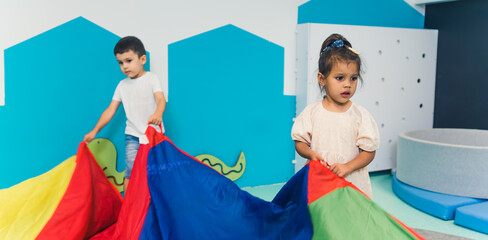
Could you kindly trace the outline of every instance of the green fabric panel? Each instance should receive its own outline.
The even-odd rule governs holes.
[[[322,240],[327,239],[370,239],[374,240],[383,239],[418,239],[393,219],[383,210],[378,205],[356,190],[350,187],[344,187],[336,190],[316,200],[308,206],[312,221],[314,234],[312,239],[318,239]]]

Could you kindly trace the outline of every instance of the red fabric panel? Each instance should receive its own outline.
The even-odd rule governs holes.
[[[147,158],[150,147],[148,143],[144,145],[140,145],[133,168],[129,184],[124,199],[124,203],[120,212],[113,237],[106,239],[138,239],[145,220],[147,210],[151,199],[147,182],[147,172],[146,168],[147,162]]]
[[[321,197],[336,189],[348,186],[352,187],[361,192],[360,190],[351,183],[347,181],[343,178],[340,178],[334,173],[318,161],[313,160],[308,163],[309,167],[308,178],[308,204],[309,204]]]
[[[151,148],[164,141],[165,140],[167,140],[171,142],[163,133],[159,132],[157,132],[155,128],[151,127],[148,127],[145,133],[148,139],[150,147]],[[161,126],[159,126],[161,130],[162,132],[162,130]]]
[[[90,240],[108,240],[113,239],[114,234],[116,226],[116,224],[113,224],[113,225],[106,229],[102,232],[101,232],[90,238]]]
[[[106,177],[103,171],[98,164],[84,142],[80,143],[76,157],[76,166],[67,189],[53,215],[40,233],[36,239],[46,239],[50,240],[57,239],[84,239],[90,237],[112,225],[117,219],[122,203],[122,198],[119,192]]]
[[[146,213],[150,203],[151,199],[147,181],[147,157],[149,152],[152,147],[163,141],[167,138],[163,134],[159,133],[152,127],[147,127],[146,134],[150,144],[141,144],[137,153],[130,179],[125,195],[123,204],[121,208],[117,222],[105,231],[93,237],[92,240],[118,239],[122,240],[131,239],[138,239],[146,217]]]

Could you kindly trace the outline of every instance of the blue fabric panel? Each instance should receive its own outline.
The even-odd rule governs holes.
[[[465,206],[461,207],[456,210],[456,214],[454,222],[459,225],[479,231],[483,233],[488,234],[488,202],[485,202],[477,204]]]
[[[296,239],[308,239],[312,237],[313,233],[313,229],[310,215],[308,209],[308,173],[309,167],[307,164],[289,180],[282,188],[272,201],[276,205],[288,210],[288,218],[294,221],[289,220],[283,228],[285,229],[292,230]]]
[[[472,198],[456,196],[438,193],[414,187],[403,183],[398,180],[393,174],[392,183],[393,190],[398,197],[410,205],[433,216],[446,220],[450,220],[454,219],[454,215],[456,208],[463,206],[482,202],[482,200]]]
[[[272,202],[268,202],[253,196],[242,190],[234,183],[209,167],[190,157],[176,148],[170,142],[164,141],[151,149],[148,155],[147,169],[149,190],[151,195],[151,201],[139,239],[311,239],[313,230],[307,206],[307,185],[308,167],[298,173],[285,185]]]
[[[153,202],[152,200],[149,205],[143,227],[139,236],[139,240],[150,239],[169,239],[167,238],[163,238],[160,231],[159,226],[157,223],[157,219],[154,200]]]

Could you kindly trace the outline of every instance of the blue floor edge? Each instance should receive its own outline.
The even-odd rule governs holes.
[[[483,233],[488,234],[488,201],[484,201],[486,202],[475,204],[469,205],[457,208],[454,223],[458,225],[472,229]]]
[[[426,213],[444,220],[453,220],[455,217],[455,213],[456,209],[463,206],[485,202],[487,200],[445,194],[429,191],[406,184],[397,179],[395,174],[393,174],[392,181],[393,192],[401,199],[410,205]]]

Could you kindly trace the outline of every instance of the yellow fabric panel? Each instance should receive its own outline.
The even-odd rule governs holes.
[[[72,156],[51,170],[39,176],[27,180],[9,188],[0,190],[0,239],[4,240],[35,239],[53,214],[67,189],[72,175],[76,166],[76,156]]]

